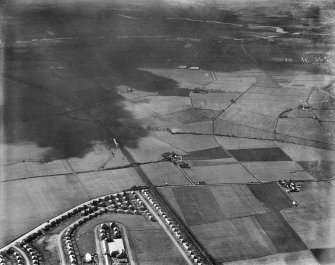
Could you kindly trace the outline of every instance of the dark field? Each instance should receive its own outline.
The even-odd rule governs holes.
[[[259,215],[255,215],[255,217],[258,222],[267,235],[271,240],[278,252],[293,252],[303,250],[307,248],[303,242],[294,230],[290,226],[287,222],[281,215],[280,213],[273,212],[267,213]]]
[[[190,187],[192,188],[184,187],[179,187],[172,190],[174,194],[177,202],[180,208],[187,225],[193,225],[202,224],[206,223],[219,221],[223,218],[223,214],[220,208],[213,195],[208,187]]]
[[[232,155],[234,157],[239,161],[244,162],[265,161],[291,161],[292,159],[288,156],[279,148],[255,148],[253,149],[241,149],[229,150],[229,151]]]
[[[266,183],[264,184],[260,184],[248,185],[248,186],[250,190],[257,199],[263,203],[265,207],[272,211],[279,211],[283,209],[292,207],[292,201],[288,196],[277,183]]]
[[[335,249],[333,248],[324,248],[320,249],[311,249],[311,251],[319,263],[321,265],[329,265],[334,264],[335,260]]]
[[[190,156],[186,158],[188,159],[193,160],[208,160],[213,159],[230,158],[230,155],[226,152],[224,151],[222,147],[217,147],[213,148],[207,149],[202,150],[189,152]]]

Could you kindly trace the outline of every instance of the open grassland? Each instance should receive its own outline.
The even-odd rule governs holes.
[[[36,178],[1,183],[0,189],[2,198],[2,206],[0,212],[0,231],[1,236],[0,240],[1,246],[7,244],[19,236],[51,218],[79,204],[102,195],[118,192],[136,185],[144,185],[137,175],[133,167],[125,169],[87,173],[72,175]]]
[[[228,74],[216,72],[215,74],[217,78],[217,80],[207,85],[207,89],[219,90],[225,92],[232,92],[236,93],[236,92],[240,93],[244,92],[252,85],[256,82],[256,78],[251,76],[245,76],[241,75],[240,77],[233,77],[228,75]]]
[[[232,104],[232,100],[234,100],[240,96],[240,93],[234,93],[226,92],[224,93],[209,93],[205,94],[199,93],[192,93],[190,96],[192,104],[192,107],[196,109],[214,110],[224,110]]]
[[[260,226],[254,217],[243,217],[245,218],[240,218],[205,224],[192,226],[191,229],[193,233],[217,262],[222,263],[237,260],[254,258],[277,253],[275,248],[270,239]]]
[[[297,163],[312,175],[315,179],[320,180],[327,180],[333,178],[335,174],[335,165],[334,161],[319,160],[317,161],[301,161],[297,162]]]
[[[302,192],[295,193],[291,193],[291,195],[299,204],[303,206],[314,205],[325,205],[333,203],[335,198],[335,187],[328,182],[326,181],[322,181],[318,182],[304,182],[298,183],[302,186],[303,190]]]
[[[312,254],[308,251],[297,251],[299,252],[287,253],[283,253],[271,255],[259,258],[246,260],[237,261],[225,263],[225,264],[230,265],[261,265],[265,264],[272,265],[318,265],[318,263],[314,258]]]
[[[192,108],[184,110],[175,112],[165,115],[166,118],[170,119],[175,120],[183,124],[195,123],[197,122],[208,121],[215,117],[217,115],[218,111],[211,110],[207,109],[203,109]]]
[[[218,146],[218,145],[213,136],[209,135],[198,135],[176,134],[172,134],[168,132],[164,131],[163,131],[152,132],[152,136],[161,140],[186,152],[188,152],[200,150],[210,148],[214,148]]]
[[[71,173],[71,169],[68,164],[65,160],[56,160],[51,162],[41,163],[39,161],[23,162],[19,162],[2,166],[1,167],[4,173],[0,180],[6,181],[22,179],[41,176],[50,175],[58,175]]]
[[[185,185],[189,184],[189,182],[181,172],[173,163],[169,162],[161,162],[157,163],[153,163],[140,166],[147,175],[151,182],[155,185],[164,185],[167,183],[170,185]]]
[[[283,210],[282,213],[286,220],[307,246],[309,248],[324,248],[335,247],[335,231],[334,220],[335,204],[326,204],[320,205],[316,204],[314,205],[302,206],[302,207]]]
[[[91,152],[86,153],[82,158],[75,157],[67,159],[67,160],[71,167],[75,172],[78,172],[92,170],[97,170],[103,168],[115,167],[124,166],[129,163],[120,150],[115,148],[113,142],[108,144],[96,144],[92,146]]]
[[[184,170],[191,178],[195,182],[204,181],[209,184],[228,183],[243,183],[258,182],[258,180],[248,173],[249,172],[238,163],[234,163],[230,160],[229,162],[224,162],[218,165],[212,166],[204,165],[206,166],[200,166],[194,167],[190,169]]]
[[[326,150],[319,148],[307,146],[293,144],[280,142],[276,142],[277,145],[288,155],[295,161],[311,161],[326,160],[330,161],[334,160],[335,156],[335,151],[327,150]]]
[[[230,155],[221,147],[214,147],[216,148],[211,148],[205,149],[189,152],[189,157],[188,155],[187,159],[194,160],[204,160],[219,159],[230,158]]]
[[[213,132],[213,125],[212,121],[204,121],[206,122],[201,122],[189,124],[182,125],[176,126],[169,126],[169,130],[170,129],[172,133],[181,133],[200,134],[212,134]]]
[[[81,226],[75,234],[78,238],[77,243],[80,254],[83,255],[88,252],[89,253],[95,252],[94,228],[101,223],[114,221],[123,224],[126,228],[131,250],[136,263],[141,264],[186,264],[185,260],[176,247],[159,224],[156,222],[150,222],[144,216],[117,214],[108,214],[97,218]]]
[[[270,161],[266,162],[244,162],[243,164],[251,173],[253,175],[262,181],[273,181],[285,179],[302,180],[314,180],[314,178],[300,166],[296,162],[292,161]]]
[[[218,117],[218,119],[238,124],[245,126],[254,128],[270,132],[274,130],[276,122],[276,117],[274,114],[273,116],[269,115],[265,112],[258,112],[257,110],[253,111],[249,110],[244,110],[243,105],[239,104],[235,104],[230,107]]]
[[[200,70],[178,69],[163,69],[151,68],[148,68],[144,69],[140,69],[146,71],[147,71],[156,75],[171,79],[171,80],[175,80],[181,88],[193,88],[199,86],[204,86],[208,84],[213,81],[213,80],[209,72],[209,71],[204,70]]]
[[[249,139],[243,138],[228,137],[222,136],[215,136],[215,138],[219,144],[228,150],[238,149],[242,149],[263,148],[268,148],[277,147],[277,146],[274,142],[266,140]]]
[[[169,144],[156,138],[151,136],[147,136],[147,137],[142,138],[138,141],[138,145],[135,147],[131,147],[127,148],[134,157],[136,161],[140,162],[144,162],[157,161],[162,159],[162,154],[166,152],[168,152],[175,151],[173,152],[184,154],[179,148]]]

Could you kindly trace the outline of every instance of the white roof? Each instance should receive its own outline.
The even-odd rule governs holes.
[[[115,251],[118,251],[120,253],[125,249],[124,246],[122,238],[117,238],[119,239],[114,239],[114,241],[112,242],[108,242],[108,250],[109,254],[110,254]]]

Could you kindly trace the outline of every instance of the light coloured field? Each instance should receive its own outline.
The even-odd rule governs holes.
[[[209,93],[205,94],[197,93],[192,93],[191,96],[191,100],[193,108],[205,109],[214,110],[221,110],[225,109],[230,105],[232,104],[231,100],[235,100],[240,94],[241,93]]]
[[[168,69],[146,68],[140,68],[140,70],[142,70],[147,71],[156,75],[171,79],[176,81],[179,83],[180,87],[186,87],[180,85],[187,83],[193,86],[205,85],[213,81],[213,80],[209,72],[204,70],[200,70],[178,69]]]
[[[244,95],[239,98],[236,105],[246,111],[254,112],[262,114],[271,116],[275,116],[285,110],[290,108],[294,108],[301,103],[301,99],[306,99],[301,97],[290,95],[277,95],[273,94],[271,90],[265,94],[263,91],[268,89],[266,88],[251,87]]]
[[[230,150],[234,149],[238,149],[259,148],[267,148],[276,147],[276,145],[274,142],[266,140],[259,140],[253,139],[239,138],[220,136],[215,136],[215,138],[221,146],[222,146],[226,149]]]
[[[125,169],[110,170],[93,172],[89,173],[82,173],[78,174],[78,178],[85,190],[87,194],[91,198],[93,198],[107,194],[121,191],[125,189],[129,189],[133,186],[145,185],[137,174],[134,168],[123,168]]]
[[[160,115],[167,114],[191,108],[191,103],[189,97],[173,96],[148,96],[148,97],[137,99],[132,101],[132,103],[136,104],[156,114],[156,115]]]
[[[303,190],[302,192],[295,193],[291,193],[291,195],[299,204],[303,206],[314,205],[325,205],[330,204],[335,202],[335,187],[328,182],[324,181],[319,181],[321,182],[303,182],[299,184],[302,186]]]
[[[205,122],[201,122],[189,124],[182,125],[176,126],[169,126],[169,130],[170,129],[172,133],[181,133],[208,134],[212,134],[213,132],[213,125],[212,121],[207,121]]]
[[[226,136],[243,137],[249,138],[264,139],[268,140],[270,139],[274,139],[274,133],[271,131],[266,131],[258,128],[254,128],[258,125],[256,123],[252,126],[247,126],[239,124],[235,122],[228,121],[220,119],[216,119],[214,123],[214,130],[215,134],[220,135]]]
[[[3,180],[11,180],[27,178],[35,177],[40,176],[60,174],[66,174],[72,172],[65,160],[56,160],[54,161],[45,163],[35,162],[21,162],[10,164],[6,166],[2,166],[4,174],[1,178]]]
[[[137,162],[147,162],[161,160],[162,158],[162,154],[166,152],[170,152],[173,151],[177,153],[184,154],[181,150],[174,146],[164,142],[151,136],[147,136],[138,140],[138,145],[135,147],[127,147],[127,148],[134,157]]]
[[[235,219],[193,226],[191,228],[192,231],[198,239],[205,247],[210,254],[219,262],[227,262],[235,260],[248,259],[277,253],[275,248],[270,239],[263,230],[253,216]]]
[[[136,120],[135,123],[135,127],[165,127],[178,125],[183,124],[183,123],[170,117],[167,115],[160,115],[158,116],[145,118]],[[123,119],[122,122],[129,125],[129,127],[133,127],[133,123],[132,125],[129,119]]]
[[[164,185],[167,183],[170,185],[185,185],[189,184],[189,182],[176,166],[173,163],[169,162],[162,162],[158,163],[155,163],[143,165],[141,167],[147,174],[148,177],[154,185]]]
[[[278,122],[276,131],[282,134],[306,139],[315,141],[328,143],[329,142],[334,142],[333,138],[329,136],[329,132],[320,126],[316,119],[309,119],[287,118],[285,119],[279,119]]]
[[[268,210],[263,206],[261,202],[257,200],[246,185],[231,185],[227,184],[229,185],[211,186],[210,189],[211,191],[224,213],[225,219],[229,219],[246,216],[264,213]]]
[[[249,174],[241,165],[237,163],[233,164],[227,164],[212,166],[194,167],[190,169],[186,169],[185,171],[191,178],[195,182],[204,181],[209,184],[224,183],[242,183],[257,182],[259,181]]]
[[[124,169],[98,172],[88,174],[84,174],[50,177],[45,177],[23,180],[1,183],[0,189],[1,195],[0,220],[0,239],[1,247],[45,221],[83,202],[96,197],[124,190],[136,185],[144,185],[133,168]]]
[[[335,247],[335,204],[328,204],[320,205],[316,204],[314,205],[304,206],[297,208],[286,209],[281,212],[285,218],[290,225],[298,234],[307,246],[309,248],[324,248]]]
[[[284,87],[289,87],[296,86],[310,88],[314,86],[318,86],[322,87],[330,83],[334,78],[334,77],[330,75],[314,74],[307,73],[305,74],[300,74],[296,73],[290,82],[281,84]]]
[[[293,161],[270,161],[268,162],[247,162],[243,163],[251,173],[256,177],[262,181],[275,181],[284,179],[303,180],[315,180],[309,173],[304,171],[303,168]]]
[[[205,149],[217,147],[218,145],[214,139],[213,136],[209,135],[196,135],[176,134],[172,134],[168,132],[163,131],[159,131],[157,132],[153,132],[152,135],[157,138],[161,140],[186,152],[188,152]]]
[[[312,161],[323,160],[327,160],[331,161],[335,159],[335,151],[326,150],[318,148],[307,146],[293,144],[280,142],[276,142],[277,145],[287,154],[294,160],[297,161]]]
[[[219,116],[218,119],[228,121],[235,123],[267,131],[272,132],[274,129],[276,121],[276,117],[262,114],[261,113],[246,111],[239,107],[239,105],[232,105],[232,106]]]
[[[135,101],[125,101],[119,104],[121,105],[120,108],[131,113],[134,119],[141,119],[154,116],[158,114],[155,111],[148,107],[148,106],[146,103],[138,102],[134,100]],[[115,115],[114,113],[110,115]]]
[[[235,77],[223,76],[219,74],[221,73],[216,73],[217,80],[207,85],[207,88],[210,89],[218,90],[228,92],[237,92],[241,93],[246,91],[249,87],[255,83],[256,83],[256,78],[254,77]]]
[[[182,111],[178,111],[164,116],[167,118],[178,121],[183,124],[199,122],[207,121],[211,120],[218,115],[218,111],[203,109],[190,108]]]
[[[31,179],[2,183],[0,187],[1,196],[0,219],[0,243],[1,247],[7,244],[24,233],[29,231],[45,221],[89,199],[77,176],[70,175],[68,176],[63,176],[40,178]]]
[[[67,159],[74,171],[78,172],[92,170],[97,170],[103,167],[105,168],[123,166],[129,164],[127,160],[119,149],[116,150],[113,146],[100,143],[97,143],[90,148],[92,149],[81,158],[75,157]],[[114,157],[112,153],[112,152],[114,152]]]
[[[224,263],[224,264],[229,265],[261,265],[265,264],[272,265],[318,265],[318,263],[315,259],[313,255],[308,251],[298,251],[300,252],[286,253],[281,253],[267,256],[259,258],[246,260],[236,261]]]

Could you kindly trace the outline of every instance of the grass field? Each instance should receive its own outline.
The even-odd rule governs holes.
[[[161,162],[159,163],[154,163],[143,165],[141,167],[145,173],[146,173],[151,182],[155,185],[164,185],[167,183],[170,185],[185,185],[189,184],[189,182],[176,166],[173,163],[169,162]]]
[[[248,185],[249,189],[256,198],[263,203],[264,207],[265,207],[271,211],[279,211],[283,209],[292,207],[292,201],[290,198],[277,183],[266,183],[264,184],[260,184]]]
[[[211,121],[207,121],[205,122],[201,122],[189,124],[182,125],[176,126],[169,126],[169,130],[170,129],[172,133],[181,133],[200,134],[212,134],[213,132],[213,126]]]
[[[41,176],[59,174],[66,174],[72,172],[66,161],[62,160],[57,160],[41,164],[39,161],[35,162],[21,162],[8,165],[2,166],[4,174],[1,178],[5,181],[10,180],[16,180],[26,178],[36,177]]]
[[[312,254],[308,251],[298,251],[300,252],[287,253],[283,253],[271,255],[259,258],[246,260],[237,261],[225,263],[225,264],[230,265],[261,265],[265,264],[272,265],[318,265],[317,261],[314,258]]]
[[[220,147],[214,147],[216,148],[212,148],[195,151],[189,152],[190,156],[186,158],[188,159],[193,160],[204,160],[217,159],[230,158],[230,155]]]
[[[157,222],[151,222],[142,216],[117,214],[108,214],[94,219],[80,227],[75,236],[79,237],[77,242],[80,253],[83,255],[88,252],[90,253],[95,252],[95,244],[93,231],[94,227],[101,223],[115,221],[123,224],[126,228],[132,253],[136,263],[141,264],[186,264],[185,260],[173,243]],[[158,256],[157,253],[161,253]]]
[[[217,115],[217,111],[215,111],[207,109],[201,109],[191,108],[185,110],[179,111],[165,115],[166,118],[172,119],[184,124],[193,123],[197,122],[208,121],[210,120]]]
[[[270,148],[277,147],[277,146],[274,142],[266,140],[249,139],[243,138],[239,138],[220,136],[215,136],[215,138],[219,144],[225,148],[227,150],[239,149],[266,148]]]
[[[196,151],[198,150],[217,147],[218,145],[214,138],[210,135],[197,135],[175,134],[171,134],[170,132],[162,131],[158,131],[156,132],[152,132],[152,136],[161,140],[186,152]]]
[[[304,206],[297,208],[287,209],[282,211],[283,215],[287,221],[307,246],[309,248],[326,248],[335,247],[335,231],[334,220],[335,204],[326,204],[320,205],[316,204],[314,205]]]
[[[300,166],[310,173],[315,179],[320,180],[326,180],[332,178],[335,174],[335,165],[334,161],[319,160],[317,161],[301,161],[297,162]]]
[[[280,148],[249,148],[247,149],[239,149],[229,150],[230,154],[239,161],[243,162],[264,161],[291,161],[291,158],[284,153]]]
[[[239,97],[240,93],[209,93],[205,94],[197,93],[192,93],[191,96],[192,107],[196,109],[218,110],[222,110],[227,108],[232,103],[231,100],[235,100],[238,96]]]
[[[269,161],[267,162],[245,162],[243,163],[246,167],[254,176],[263,181],[274,181],[283,179],[306,180],[315,180],[309,173],[305,171],[296,163],[292,161]]]
[[[328,182],[326,181],[321,181],[319,182],[303,182],[299,183],[302,187],[303,188],[303,192],[295,193],[291,193],[291,195],[299,204],[304,206],[311,205],[326,205],[334,202],[335,196],[335,187]]]
[[[237,92],[241,93],[247,90],[250,86],[256,82],[256,81],[255,77],[244,76],[242,75],[239,77],[234,77],[222,74],[223,73],[215,73],[217,78],[217,80],[208,85],[207,86],[208,89],[221,90],[219,91],[230,92]]]
[[[151,136],[146,136],[148,137],[142,138],[140,139],[137,146],[127,148],[129,151],[134,157],[137,162],[144,162],[157,161],[162,159],[162,154],[166,152],[170,152],[173,151],[177,153],[181,153],[183,154],[181,150],[180,150],[176,147],[162,141],[156,138]]]
[[[224,162],[219,165],[214,166],[210,166],[194,167],[190,169],[184,170],[191,178],[195,182],[204,181],[209,184],[226,183],[241,183],[258,182],[258,180],[248,173],[240,164],[236,163],[231,163],[231,160],[226,163]]]
[[[205,247],[209,253],[213,256],[216,261],[220,263],[243,259],[249,259],[277,253],[270,239],[260,226],[254,216],[234,219],[194,226],[190,227],[192,231],[198,239]]]
[[[136,185],[144,185],[132,167],[126,169],[96,172],[88,174],[86,173],[75,175],[36,178],[32,179],[1,183],[0,189],[2,198],[2,206],[0,212],[0,245],[3,246],[24,233],[29,231],[45,221],[87,200],[103,195],[121,191]]]

